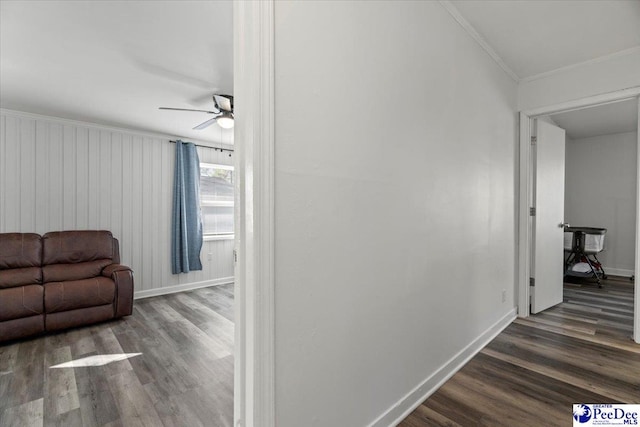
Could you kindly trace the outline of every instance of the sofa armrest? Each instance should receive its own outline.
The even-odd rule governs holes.
[[[133,272],[129,267],[118,264],[111,264],[103,269],[102,274],[103,276],[111,278],[115,283],[116,288],[115,315],[116,318],[133,314],[132,313],[133,303]]]
[[[103,268],[102,273],[103,277],[113,278],[113,274],[117,272],[123,271],[127,271],[131,272],[132,271],[129,267],[119,264],[111,264]]]

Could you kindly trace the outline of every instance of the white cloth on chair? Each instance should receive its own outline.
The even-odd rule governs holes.
[[[584,262],[581,262],[574,264],[571,269],[572,271],[580,273],[590,273],[591,271],[591,267],[588,263]]]

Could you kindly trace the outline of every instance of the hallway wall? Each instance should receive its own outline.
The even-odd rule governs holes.
[[[516,84],[438,2],[275,2],[275,220],[276,422],[278,426],[388,426],[514,317],[514,174],[516,130]]]

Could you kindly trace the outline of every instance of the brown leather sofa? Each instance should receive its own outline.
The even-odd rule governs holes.
[[[0,342],[81,325],[89,324],[132,314],[133,304],[133,275],[131,269],[120,264],[118,242],[109,231],[90,231],[75,231],[51,232],[42,236],[31,233],[0,233]]]

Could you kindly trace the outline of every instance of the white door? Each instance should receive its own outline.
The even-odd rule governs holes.
[[[534,282],[531,292],[532,297],[531,306],[532,313],[537,313],[562,302],[563,298],[564,253],[563,248],[564,199],[565,165],[565,131],[559,127],[537,120],[537,133],[535,167],[535,201],[534,232],[535,258],[532,262]]]

